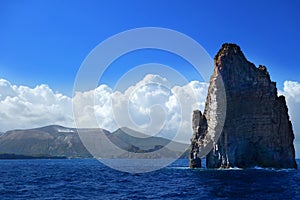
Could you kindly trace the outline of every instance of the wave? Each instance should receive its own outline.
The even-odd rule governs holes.
[[[235,171],[244,170],[242,171],[250,170],[254,170],[269,171],[280,172],[284,172],[297,171],[297,169],[287,168],[281,169],[269,168],[265,168],[256,166],[251,168],[240,168],[236,167],[224,168],[204,168],[206,167],[201,168],[197,168],[191,169],[190,167],[184,166],[170,166],[172,167],[167,167],[167,168],[183,170],[191,170],[212,171],[216,170],[219,171]]]
[[[182,166],[177,166],[179,167],[168,167],[174,169],[178,169],[182,170],[191,169],[191,168],[184,166],[186,167]],[[199,169],[201,169],[200,167]]]
[[[258,170],[273,171],[285,171],[283,172],[287,171],[285,172],[290,171],[295,171],[298,169],[288,168],[277,169],[275,168],[265,168],[257,166],[256,166],[252,168],[248,168],[251,169]]]

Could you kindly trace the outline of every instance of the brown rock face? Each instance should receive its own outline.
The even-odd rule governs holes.
[[[215,68],[210,83],[205,110],[203,115],[193,115],[195,119],[199,116],[202,120],[195,120],[200,128],[194,132],[192,140],[191,152],[200,151],[207,145],[212,145],[212,150],[206,155],[206,165],[208,168],[233,167],[245,168],[257,166],[261,167],[280,168],[297,168],[295,157],[295,152],[293,144],[294,136],[284,96],[277,97],[277,92],[276,83],[271,81],[266,66],[259,66],[258,68],[247,60],[238,46],[234,44],[224,44],[215,57]],[[193,157],[191,157],[191,164],[193,161]],[[218,131],[220,135],[218,138]]]

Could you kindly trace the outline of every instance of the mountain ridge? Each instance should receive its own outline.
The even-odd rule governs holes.
[[[59,125],[49,125],[45,126],[28,129],[16,129],[7,131],[0,135],[0,155],[6,154],[20,156],[26,158],[26,156],[38,158],[40,155],[44,157],[55,157],[78,158],[89,158],[93,157],[87,150],[80,139],[77,129],[66,127]],[[103,134],[113,143],[124,150],[131,152],[141,153],[152,152],[158,150],[167,144],[171,142],[171,141],[165,138],[149,136],[145,134],[133,130],[126,127],[122,127],[113,132],[110,132],[104,129],[96,128],[80,128],[79,130],[84,133],[91,132],[94,134]],[[165,154],[170,154],[169,153],[167,148]],[[183,154],[186,158],[187,153]]]

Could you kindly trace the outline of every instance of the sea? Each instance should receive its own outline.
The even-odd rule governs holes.
[[[208,169],[188,169],[188,159],[179,159],[170,165],[159,170],[147,173],[133,174],[125,172],[117,171],[106,166],[95,159],[39,159],[35,160],[0,160],[0,199],[73,199],[142,199],[223,199],[257,199],[262,200],[291,199],[300,200],[300,170],[283,169],[281,170],[256,168],[243,170],[239,169],[214,170]],[[297,160],[298,166],[300,166],[300,160]]]

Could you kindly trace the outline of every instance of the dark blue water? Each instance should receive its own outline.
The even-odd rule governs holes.
[[[72,160],[0,160],[0,199],[107,199],[273,199],[300,199],[300,170],[265,170],[261,169],[241,170],[207,170],[203,169],[193,170],[186,168],[187,160],[178,160],[170,166],[158,171],[142,174],[131,174],[113,170],[105,166],[96,160],[90,159],[76,159]]]

